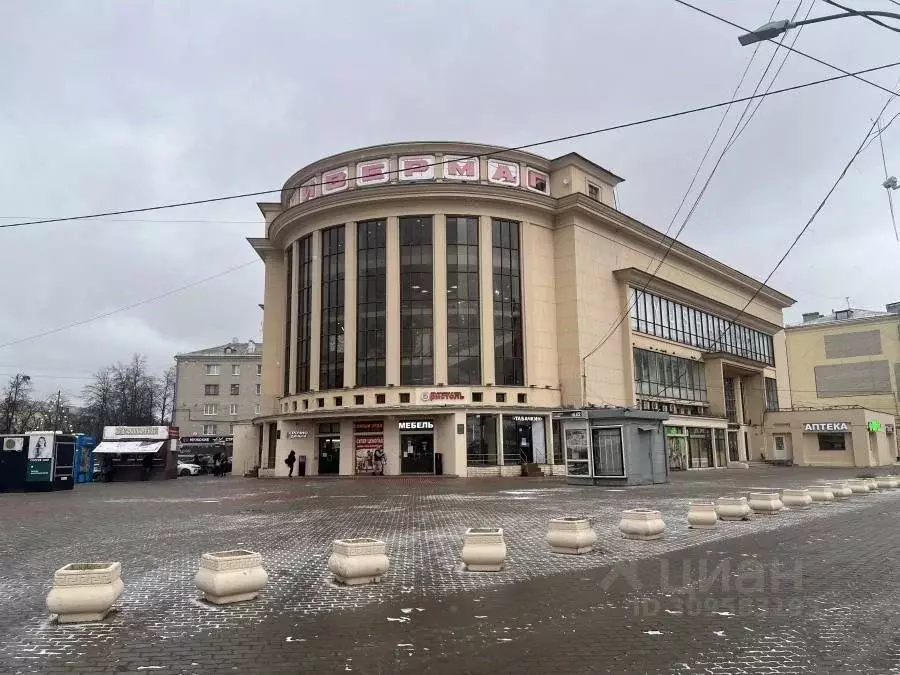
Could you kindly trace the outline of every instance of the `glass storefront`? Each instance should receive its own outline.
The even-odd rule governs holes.
[[[727,463],[726,459],[725,428],[690,427],[674,426],[666,425],[665,430],[669,468],[671,470],[681,470],[703,468],[725,467]]]
[[[417,420],[403,420],[399,421],[400,439],[400,474],[435,474],[434,437],[434,425],[432,420]]]
[[[466,418],[466,432],[467,466],[498,466],[497,439],[497,415],[469,414]]]
[[[318,467],[318,472],[320,475],[335,474],[339,474],[341,441],[340,436],[340,423],[325,423],[318,425],[317,451]]]
[[[503,460],[505,465],[512,465],[530,463],[547,463],[544,418],[539,416],[517,415],[503,415]]]

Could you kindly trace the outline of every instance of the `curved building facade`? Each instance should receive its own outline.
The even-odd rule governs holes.
[[[376,146],[338,154],[302,168],[287,180],[278,202],[259,204],[266,221],[264,237],[249,240],[265,263],[264,338],[261,411],[246,439],[262,475],[288,473],[284,460],[292,450],[307,474],[518,474],[522,463],[537,463],[558,474],[567,463],[565,411],[574,407],[612,405],[659,410],[678,421],[690,462],[692,428],[709,430],[710,448],[702,465],[718,466],[715,427],[727,431],[741,459],[752,449],[750,414],[764,408],[767,380],[775,381],[776,334],[781,328],[781,310],[793,301],[775,290],[764,287],[730,335],[717,340],[716,331],[750,299],[758,282],[678,242],[645,292],[650,263],[668,238],[616,210],[615,188],[622,179],[575,153],[552,159],[528,153],[466,143],[418,142]],[[735,418],[735,395],[741,405],[741,420]],[[630,306],[631,320],[617,321]],[[570,471],[579,471],[574,455]]]

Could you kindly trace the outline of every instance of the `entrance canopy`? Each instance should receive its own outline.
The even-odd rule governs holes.
[[[103,441],[93,449],[93,454],[149,454],[156,453],[162,446],[164,441],[154,441]]]

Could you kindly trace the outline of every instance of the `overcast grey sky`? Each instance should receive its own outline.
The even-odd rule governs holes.
[[[412,139],[463,140],[515,145],[728,99],[753,49],[739,46],[736,30],[668,0],[439,0],[312,2],[249,0],[14,2],[0,2],[0,222],[128,208],[279,187],[294,170],[324,155],[364,145]],[[0,344],[116,309],[255,259],[244,237],[261,235],[261,219],[253,199],[96,221],[64,223],[0,230]],[[768,99],[722,164],[681,240],[761,279],[813,211],[888,96],[863,82],[847,80]],[[257,263],[179,294],[71,330],[0,349],[0,379],[20,370],[34,376],[39,387],[77,392],[96,368],[140,351],[161,371],[178,352],[261,335],[262,263]],[[861,159],[771,284],[799,300],[787,316],[851,304],[876,309],[900,298],[900,247],[893,237],[877,143]],[[575,150],[627,179],[618,189],[622,211],[664,230],[721,115],[716,111],[534,149],[549,157]],[[865,21],[850,19],[807,27],[796,46],[848,70],[897,61],[899,35]],[[776,1],[696,2],[750,28],[765,23]],[[835,72],[792,54],[780,76],[777,87],[830,76]],[[900,121],[884,137],[889,170],[900,175]],[[898,67],[868,76],[892,89],[900,78]],[[772,51],[764,44],[747,79],[752,85]],[[895,8],[885,0],[846,0],[858,8]],[[781,1],[775,17],[790,17],[798,0]],[[833,12],[820,0],[812,16]]]

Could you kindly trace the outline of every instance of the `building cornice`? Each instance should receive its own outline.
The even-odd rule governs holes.
[[[880,323],[884,322],[889,324],[894,323],[900,323],[900,314],[886,314],[880,316],[833,320],[827,321],[818,321],[806,324],[796,324],[785,326],[786,332],[821,330],[826,329],[832,331],[837,328],[859,325]]]
[[[341,209],[364,205],[392,204],[401,209],[404,201],[417,201],[417,208],[423,200],[463,199],[468,201],[477,200],[487,204],[493,203],[520,208],[530,208],[550,215],[554,214],[556,199],[534,192],[501,186],[478,184],[461,185],[454,182],[423,182],[407,184],[389,184],[336,193],[298,204],[284,211],[272,221],[268,229],[266,242],[278,241],[285,229],[298,226],[307,221]]]
[[[560,215],[570,212],[589,214],[625,231],[633,236],[657,247],[671,247],[673,253],[695,265],[705,269],[712,274],[728,281],[753,293],[763,285],[757,296],[782,310],[796,303],[794,299],[723,263],[659,232],[651,227],[581,193],[575,193],[558,199],[558,211]]]

